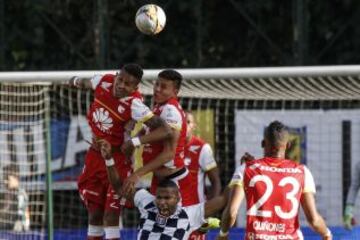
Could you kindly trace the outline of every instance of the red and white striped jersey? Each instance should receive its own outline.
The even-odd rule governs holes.
[[[153,111],[154,114],[159,116],[173,128],[179,131],[180,134],[177,145],[176,152],[174,159],[166,163],[164,166],[170,168],[180,168],[184,167],[184,150],[186,138],[186,123],[185,114],[177,99],[178,98],[172,98],[163,104],[158,104],[154,106]],[[146,164],[155,158],[158,154],[162,152],[163,148],[162,142],[156,142],[158,143],[145,144],[143,152],[143,156],[142,154],[144,164]]]
[[[129,96],[120,99],[113,96],[112,90],[115,77],[116,75],[108,74],[103,76],[99,75],[95,75],[91,80],[94,91],[94,100],[87,115],[87,119],[93,133],[96,138],[106,139],[108,141],[114,146],[121,146],[124,140],[125,128],[126,123],[130,120],[140,121],[146,121],[154,115],[151,111],[143,102],[143,98],[139,91],[136,91]]]
[[[190,140],[186,145],[185,150],[185,164],[189,170],[189,174],[187,177],[191,178],[191,189],[196,190],[196,194],[192,194],[192,201],[189,205],[197,204],[206,200],[205,193],[205,180],[206,172],[218,166],[214,158],[212,150],[209,144],[197,137],[193,136]]]
[[[247,206],[247,214],[246,239],[303,239],[299,224],[298,216],[301,196],[305,192],[311,192],[315,193],[315,184],[311,173],[306,166],[294,162],[290,160],[265,157],[264,158],[248,162],[237,169],[230,184],[230,185],[237,184],[244,187]]]

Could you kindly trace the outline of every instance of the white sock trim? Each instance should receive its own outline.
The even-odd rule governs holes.
[[[95,237],[99,237],[103,236],[104,232],[104,230],[103,226],[90,225],[89,223],[88,228],[87,235],[90,236]]]
[[[118,226],[109,226],[104,228],[105,232],[105,239],[109,239],[120,238],[120,230]]]

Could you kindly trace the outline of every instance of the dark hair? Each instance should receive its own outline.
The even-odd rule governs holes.
[[[141,66],[135,63],[130,63],[125,65],[121,68],[131,75],[137,79],[138,79],[139,83],[141,80],[143,75],[143,71]]]
[[[269,125],[265,130],[265,139],[267,139],[272,146],[277,147],[284,144],[284,142],[287,142],[288,138],[288,131],[285,125],[279,121],[274,121],[269,124]]]
[[[10,176],[20,177],[19,176],[19,166],[17,164],[13,163],[9,164],[3,167],[3,174],[5,179],[9,177]]]
[[[158,188],[173,188],[177,190],[178,190],[178,187],[176,183],[171,180],[167,179],[166,179],[162,181],[158,184]]]
[[[159,78],[163,78],[167,80],[173,81],[175,84],[176,89],[180,90],[182,80],[183,78],[181,74],[178,71],[170,69],[165,70],[161,71],[158,75]]]

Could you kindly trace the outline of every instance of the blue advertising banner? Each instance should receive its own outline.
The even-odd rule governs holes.
[[[20,168],[20,175],[22,178],[38,176],[37,181],[41,181],[46,171],[47,144],[46,139],[47,130],[43,121],[32,121],[27,122],[0,122],[0,149],[0,153],[1,167],[9,163],[17,163]],[[84,155],[89,146],[87,141],[91,141],[91,132],[86,120],[85,116],[75,116],[65,119],[52,119],[50,123],[50,128],[51,143],[50,141],[52,163],[53,181],[71,181],[75,180],[81,171],[83,164]]]

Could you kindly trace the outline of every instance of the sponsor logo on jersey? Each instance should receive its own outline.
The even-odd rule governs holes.
[[[266,221],[262,222],[263,221],[257,221],[257,220],[253,222],[253,228],[257,231],[262,231],[279,232],[285,232],[285,224],[279,223],[274,223]]]
[[[97,108],[93,113],[93,121],[96,125],[101,131],[106,132],[113,126],[113,121],[111,117],[109,116],[109,112],[103,108]]]
[[[249,240],[289,240],[294,239],[291,235],[287,234],[278,234],[276,235],[262,234],[250,232],[247,235]]]
[[[265,166],[258,163],[252,164],[249,168],[253,170],[257,169],[257,168],[261,170],[262,171],[274,172],[279,173],[302,173],[302,171],[298,168],[279,168],[271,166]]]

